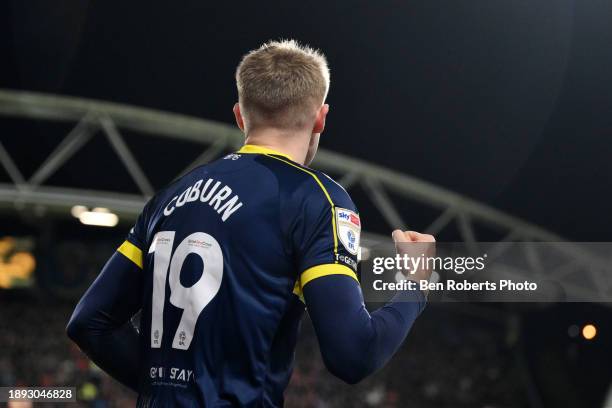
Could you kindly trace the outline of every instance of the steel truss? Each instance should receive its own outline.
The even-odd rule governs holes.
[[[109,208],[126,219],[135,219],[146,201],[154,192],[152,184],[125,142],[124,129],[153,137],[187,141],[203,146],[201,155],[177,176],[200,164],[216,158],[225,152],[238,149],[243,143],[244,137],[237,128],[224,124],[178,114],[114,103],[71,97],[0,89],[0,115],[46,121],[71,122],[76,124],[56,148],[27,180],[0,140],[0,163],[13,183],[0,183],[0,208],[15,210],[31,205],[68,215],[73,205]],[[312,166],[338,176],[339,183],[349,190],[359,185],[365,190],[376,208],[391,228],[408,228],[407,224],[391,199],[389,193],[406,200],[414,201],[439,210],[439,215],[426,227],[426,232],[436,234],[454,223],[466,245],[474,250],[478,249],[477,234],[479,225],[496,230],[506,237],[501,240],[498,250],[502,251],[514,242],[559,242],[559,255],[568,259],[568,267],[559,272],[566,276],[580,272],[585,265],[593,266],[593,255],[578,246],[568,246],[563,238],[538,226],[466,197],[406,174],[341,154],[321,149]],[[91,190],[46,186],[45,182],[65,163],[90,141],[97,131],[105,136],[140,191],[131,194],[97,190],[93,185]],[[580,279],[568,289],[583,298],[585,293],[601,299],[610,294],[612,286],[609,277],[600,273],[580,274]],[[525,256],[532,270],[518,270],[514,272],[518,278],[529,278],[540,264],[540,254],[526,249]],[[375,234],[364,234],[363,242],[367,245],[382,242],[383,238]],[[554,275],[558,271],[550,270],[546,274]]]

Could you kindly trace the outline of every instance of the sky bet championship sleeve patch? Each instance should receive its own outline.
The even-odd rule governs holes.
[[[337,233],[340,241],[349,253],[353,255],[357,255],[360,243],[360,233],[361,227],[359,215],[352,211],[347,209],[336,207],[336,215]]]

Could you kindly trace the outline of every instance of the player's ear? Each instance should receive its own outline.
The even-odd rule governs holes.
[[[323,132],[325,125],[326,116],[329,111],[329,105],[327,104],[323,104],[317,113],[312,133],[319,134]]]
[[[238,102],[234,104],[233,110],[235,117],[236,122],[240,130],[244,132],[244,122],[240,108],[240,106]]]

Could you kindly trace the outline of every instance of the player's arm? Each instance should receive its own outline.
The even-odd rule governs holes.
[[[130,320],[141,307],[143,285],[142,250],[127,239],[108,261],[97,278],[78,303],[67,326],[67,334],[89,357],[97,365],[118,381],[136,391],[138,387],[139,335]]]
[[[345,192],[337,189],[329,193],[329,200],[322,199],[322,195],[311,191],[301,199],[303,205],[299,206],[298,221],[290,228],[300,273],[300,287],[317,335],[324,363],[331,373],[348,383],[356,383],[380,368],[392,357],[407,335],[412,325],[424,307],[426,301],[422,291],[402,291],[383,307],[370,314],[365,307],[362,292],[355,273],[360,230],[360,220],[353,203]]]
[[[356,383],[384,366],[395,353],[406,337],[412,325],[423,309],[426,303],[424,295],[420,290],[401,291],[386,305],[370,314],[365,308],[361,288],[355,277],[345,273],[349,268],[338,264],[320,267],[327,268],[329,273],[306,283],[303,287],[303,292],[309,313],[317,334],[323,359],[330,372],[348,383]],[[433,240],[432,236],[421,235],[423,240]],[[397,230],[394,234],[395,240],[401,232]]]

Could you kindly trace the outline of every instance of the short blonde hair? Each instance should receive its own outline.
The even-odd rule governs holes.
[[[330,77],[326,58],[322,53],[308,46],[301,45],[295,40],[269,41],[257,49],[249,52],[242,59],[236,71],[236,81],[241,111],[249,128],[262,123],[281,128],[302,128],[315,118],[317,108],[321,106],[325,100],[329,89]]]

